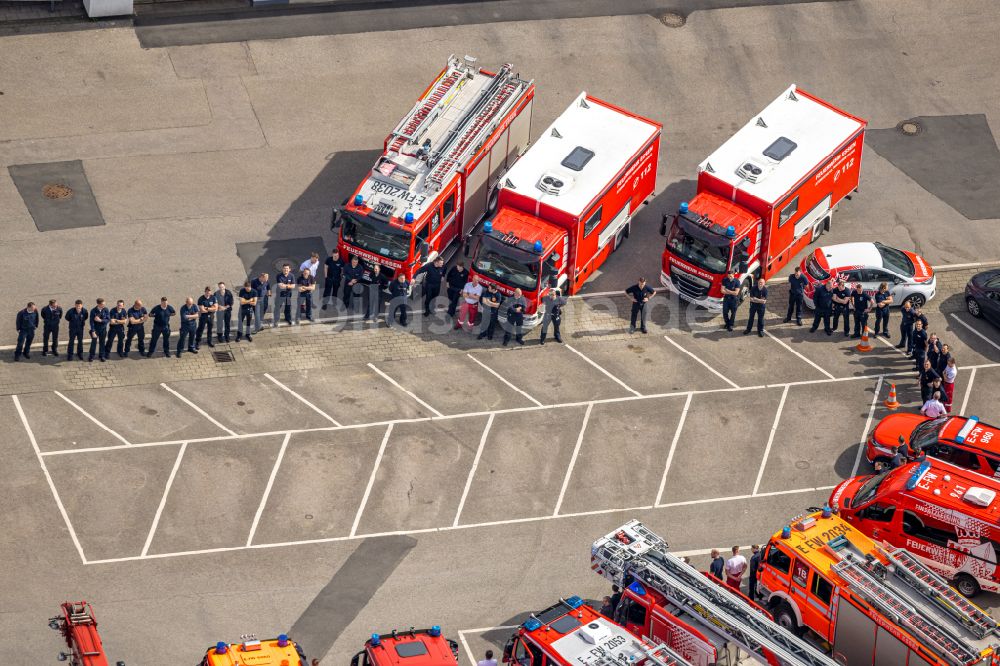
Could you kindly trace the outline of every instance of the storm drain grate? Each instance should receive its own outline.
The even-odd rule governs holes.
[[[671,12],[666,12],[655,17],[665,26],[671,28],[676,28],[683,27],[686,23],[686,17],[682,14]]]
[[[915,119],[901,121],[897,126],[898,131],[905,135],[912,136],[920,134],[923,130],[922,125]]]
[[[218,363],[226,363],[235,361],[235,357],[231,351],[214,351],[212,353],[214,361]]]
[[[73,191],[71,187],[61,184],[47,184],[42,188],[42,192],[45,197],[49,199],[67,199],[73,196]]]

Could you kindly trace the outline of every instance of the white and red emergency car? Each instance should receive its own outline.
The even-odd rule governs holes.
[[[887,462],[893,458],[893,447],[902,446],[901,453],[913,457],[924,454],[986,475],[1000,478],[1000,429],[980,421],[978,417],[944,416],[932,419],[923,415],[905,412],[895,412],[883,418],[868,437],[865,449],[868,462]]]
[[[800,266],[807,281],[804,299],[807,306],[813,308],[812,297],[815,283],[827,280],[843,278],[849,285],[860,284],[865,292],[873,295],[882,283],[886,284],[893,299],[893,305],[899,306],[908,301],[915,307],[922,306],[936,294],[936,279],[933,269],[923,257],[915,253],[890,247],[878,242],[855,242],[817,248],[803,259]]]
[[[856,477],[844,481],[832,491],[830,503],[849,523],[875,540],[906,549],[968,597],[982,590],[1000,592],[1000,570],[997,565],[1000,555],[1000,481],[928,456],[924,461],[909,463],[878,475]]]
[[[368,267],[377,262],[389,278],[402,270],[410,280],[416,270],[439,255],[448,256],[496,203],[498,180],[528,147],[534,85],[513,72],[513,66],[507,63],[496,73],[478,67],[476,58],[450,56],[446,66],[384,142],[384,151],[353,195],[333,217],[332,227],[340,227],[338,246],[343,259],[356,254]]]
[[[755,278],[770,278],[831,226],[832,215],[839,203],[858,188],[866,122],[792,85],[699,165],[697,195],[689,202],[681,202],[677,215],[664,215],[661,233],[668,238],[662,258],[661,283],[684,299],[709,309],[721,309],[721,283],[728,270],[735,269],[744,296]]]
[[[661,125],[582,92],[501,180],[498,209],[477,238],[471,272],[509,296],[518,287],[528,302],[525,326],[537,324],[543,314],[542,300],[550,288],[560,288],[563,293],[574,294],[629,234],[634,214],[652,196],[657,172]]]

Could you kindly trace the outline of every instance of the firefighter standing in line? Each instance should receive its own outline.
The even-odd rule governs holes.
[[[768,291],[766,285],[766,281],[762,278],[758,278],[756,285],[750,288],[749,297],[750,303],[748,324],[743,334],[746,335],[751,332],[756,315],[757,331],[759,337],[764,337],[764,321]]]
[[[880,329],[884,336],[889,336],[888,332],[890,309],[893,299],[892,295],[888,290],[887,283],[883,282],[880,285],[874,297],[875,311],[875,335],[879,335]]]
[[[915,320],[912,304],[908,301],[904,301],[900,310],[901,318],[900,326],[899,326],[901,338],[899,343],[895,346],[900,349],[904,349],[907,354],[911,353],[912,338]]]
[[[76,353],[78,360],[83,360],[82,352],[83,348],[82,343],[85,326],[88,319],[88,312],[84,309],[82,300],[78,299],[75,302],[74,307],[67,311],[64,318],[69,322],[69,339],[67,349],[67,361],[72,360],[74,340],[76,344]]]
[[[252,332],[254,332],[254,318],[258,297],[257,292],[252,286],[251,282],[245,282],[239,294],[240,304],[236,338],[236,342],[240,342],[245,330],[246,337],[248,342],[252,342]]]
[[[634,333],[636,329],[637,318],[640,323],[640,329],[643,334],[648,333],[647,328],[647,305],[649,300],[655,293],[653,289],[647,285],[644,277],[640,277],[635,285],[628,288],[626,292],[632,299],[631,315],[629,333]]]
[[[496,327],[499,322],[500,309],[505,297],[499,290],[496,284],[489,282],[486,289],[482,294],[480,298],[480,302],[484,308],[483,315],[480,326],[481,330],[476,339],[487,339],[492,340]],[[475,315],[470,315],[470,329],[471,327],[471,321]],[[474,280],[479,277],[475,275]]]
[[[103,298],[97,298],[95,307],[91,309],[89,317],[90,323],[90,333],[91,343],[88,361],[92,362],[96,355],[101,362],[105,362],[107,357],[106,339],[110,314]]]
[[[42,308],[41,313],[41,319],[43,323],[43,347],[42,356],[47,356],[49,352],[49,343],[51,339],[51,352],[54,357],[58,355],[57,349],[59,329],[63,314],[63,310],[56,299],[50,299],[48,305]]]
[[[263,318],[269,307],[270,289],[271,291],[270,277],[268,273],[262,273],[251,281],[251,287],[257,294],[256,304],[254,312],[254,322],[253,333],[258,333],[262,330],[263,324]]]
[[[407,280],[404,272],[400,271],[394,280],[389,284],[390,300],[386,317],[387,325],[393,326],[398,312],[400,325],[404,327],[408,325],[407,321],[408,315],[408,307],[407,300],[410,284]]]
[[[116,352],[119,357],[124,357],[125,326],[127,323],[127,310],[124,306],[124,300],[118,300],[115,308],[111,310],[109,314],[110,324],[108,330],[108,335],[105,343],[109,356],[114,343]]]
[[[562,309],[566,304],[567,300],[562,294],[560,289],[552,287],[548,291],[543,299],[545,310],[542,321],[540,335],[540,344],[544,346],[550,322],[552,324],[554,332],[554,338],[557,343],[562,343],[560,332]]]
[[[850,313],[851,293],[849,288],[847,288],[844,278],[841,277],[837,279],[836,287],[832,290],[833,312],[832,330],[837,330],[840,317],[843,316],[843,332],[845,337],[850,336]]]
[[[305,318],[312,323],[314,320],[312,308],[313,302],[313,297],[316,285],[311,269],[305,267],[296,281],[297,289],[297,299],[295,311],[295,322],[297,326],[300,322],[300,315],[304,312]]]
[[[215,295],[218,308],[217,313],[217,326],[216,330],[217,340],[220,343],[229,343],[230,339],[232,308],[234,303],[234,299],[232,291],[228,289],[224,282],[219,282],[217,291]]]
[[[789,284],[789,299],[787,312],[784,322],[786,323],[790,322],[794,313],[796,324],[802,326],[801,312],[804,301],[804,290],[808,283],[799,266],[796,266],[793,274],[789,276],[788,280]]]
[[[324,263],[325,269],[322,310],[328,309],[330,303],[338,297],[343,272],[344,264],[337,249],[333,249]]]
[[[350,256],[350,262],[344,267],[343,272],[344,287],[343,288],[343,301],[345,305],[350,311],[354,312],[354,300],[356,296],[360,296],[360,294],[355,294],[354,287],[359,284],[363,278],[364,270],[360,263],[357,255]]]
[[[181,321],[179,329],[179,337],[176,349],[176,357],[180,359],[186,343],[187,351],[197,354],[196,341],[196,331],[201,314],[199,308],[191,297],[187,297],[184,304],[180,309],[180,315]]]
[[[441,283],[445,275],[444,270],[444,259],[439,254],[431,264],[427,264],[417,271],[414,277],[415,278],[421,274],[425,274],[423,286],[423,293],[424,315],[428,317],[431,313],[431,303],[440,293]]]
[[[128,311],[128,328],[124,351],[126,356],[129,354],[133,338],[137,339],[137,344],[140,356],[144,356],[146,351],[145,346],[145,329],[144,325],[148,318],[148,312],[139,299],[136,299],[133,305]],[[211,331],[209,331],[209,344],[211,344]]]
[[[169,304],[166,296],[160,298],[160,303],[152,308],[148,316],[152,319],[152,329],[150,345],[146,354],[146,358],[150,358],[155,352],[157,344],[162,335],[163,341],[163,349],[165,357],[170,357],[170,318],[176,314],[175,309]]]
[[[30,359],[30,349],[40,318],[33,302],[28,302],[25,308],[17,313],[16,318],[16,328],[18,335],[14,356],[14,361],[18,361],[22,354],[26,359]]]
[[[923,324],[920,320],[916,320],[911,342],[912,358],[915,363],[915,369],[919,372],[923,369],[923,365],[927,355],[929,338],[926,330],[924,329]]]
[[[824,326],[824,331],[828,336],[832,335],[832,330],[830,324],[830,315],[832,295],[827,286],[826,282],[821,281],[816,284],[813,297],[814,305],[814,319],[810,331],[812,333],[816,332],[821,320]]]
[[[286,321],[289,326],[293,325],[291,309],[291,302],[292,296],[296,289],[296,279],[294,275],[291,271],[291,265],[286,263],[282,266],[282,271],[276,278],[276,286],[277,290],[275,300],[275,305],[272,322],[272,327],[276,328],[279,324],[282,311]]]
[[[199,311],[199,315],[197,330],[195,340],[195,349],[199,349],[204,334],[207,330],[207,345],[214,348],[213,337],[213,326],[214,314],[218,308],[217,300],[210,287],[206,286],[204,290],[204,294],[198,299],[197,304]]]
[[[464,261],[459,260],[457,264],[449,269],[446,274],[447,292],[449,302],[448,311],[448,316],[455,318],[459,300],[465,285],[468,281],[468,272],[465,267]]]
[[[386,276],[382,273],[380,264],[376,262],[372,265],[372,270],[364,276],[364,282],[367,295],[365,306],[365,314],[364,318],[366,321],[377,317],[381,313],[382,299],[382,293],[386,286]]]
[[[520,288],[515,288],[512,298],[507,301],[506,309],[507,315],[507,325],[505,329],[502,345],[506,346],[510,340],[512,331],[516,341],[519,345],[523,345],[523,330],[524,316],[527,304],[526,300],[523,296]]]
[[[862,283],[856,283],[852,297],[854,313],[854,333],[851,338],[860,338],[862,334],[867,327],[868,316],[872,303],[871,297],[863,291]]]
[[[723,325],[726,330],[732,332],[735,324],[736,313],[740,303],[739,295],[741,286],[740,282],[736,277],[736,270],[732,268],[722,282],[723,304],[722,303]]]

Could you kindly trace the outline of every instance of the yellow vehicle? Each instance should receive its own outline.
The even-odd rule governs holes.
[[[272,639],[260,640],[255,635],[249,634],[241,637],[243,642],[231,644],[221,641],[209,649],[199,666],[307,666],[307,659],[300,648],[284,634]]]

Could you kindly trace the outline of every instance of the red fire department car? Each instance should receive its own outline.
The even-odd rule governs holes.
[[[417,269],[440,254],[448,254],[496,203],[498,180],[528,146],[534,85],[513,72],[513,66],[507,63],[496,73],[477,67],[476,58],[450,56],[447,65],[385,141],[384,151],[354,194],[334,216],[332,226],[340,229],[338,246],[342,257],[357,255],[368,266],[376,262],[382,265],[382,273],[391,277],[401,270],[411,279]]]
[[[351,660],[351,666],[457,666],[458,646],[456,642],[443,637],[439,626],[435,625],[428,629],[411,629],[404,631],[393,631],[387,634],[372,634],[370,639],[365,643],[364,649],[358,652]]]
[[[1000,430],[993,426],[980,422],[978,417],[945,416],[934,419],[911,413],[894,413],[883,418],[870,435],[866,443],[866,457],[871,463],[888,461],[893,457],[892,446],[903,445],[902,453],[910,457],[925,454],[988,476],[1000,477]]]
[[[629,234],[634,215],[653,193],[657,171],[661,125],[582,92],[503,178],[499,195],[499,208],[478,237],[471,272],[483,282],[496,284],[501,292],[508,295],[520,287],[528,303],[525,325],[530,327],[540,321],[542,297],[554,286],[569,294],[576,294],[585,282]]]
[[[689,202],[682,202],[676,215],[664,215],[661,233],[668,237],[662,260],[661,281],[666,288],[686,300],[710,309],[721,309],[721,282],[728,270],[735,269],[744,295],[756,277],[770,278],[830,227],[833,212],[841,201],[858,188],[866,122],[792,85],[699,165],[697,195]]]
[[[910,463],[878,475],[851,478],[837,486],[831,496],[830,505],[838,509],[845,520],[874,539],[907,549],[937,573],[948,580],[964,595],[972,596],[983,590],[1000,592],[1000,574],[997,564],[1000,553],[1000,499],[1000,481],[932,458]]]

